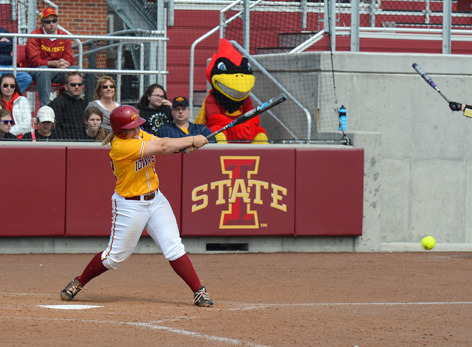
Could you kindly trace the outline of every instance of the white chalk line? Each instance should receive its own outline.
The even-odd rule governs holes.
[[[368,302],[360,303],[362,302],[352,303],[295,303],[289,304],[291,303],[283,304],[285,303],[269,304],[251,304],[235,302],[230,302],[226,301],[224,302],[220,301],[219,303],[224,304],[239,305],[239,308],[230,308],[227,310],[231,311],[242,310],[240,311],[248,310],[263,309],[267,308],[294,307],[315,307],[338,306],[401,306],[418,305],[422,306],[427,305],[467,305],[472,304],[472,302],[468,301],[444,302],[374,302],[370,303]]]
[[[205,334],[186,330],[173,328],[155,324],[157,321],[146,323],[113,321],[107,320],[93,320],[58,318],[49,318],[27,317],[4,317],[0,316],[0,319],[14,320],[15,319],[40,320],[65,322],[69,321],[75,323],[80,322],[85,323],[115,325],[120,325],[141,327],[155,330],[159,330],[178,334],[195,338],[202,338],[206,340],[220,342],[226,344],[251,346],[256,347],[269,347],[265,345],[255,344],[250,342],[234,339]]]

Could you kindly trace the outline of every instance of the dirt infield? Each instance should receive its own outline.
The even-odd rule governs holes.
[[[90,254],[68,255],[0,255],[2,280],[0,287],[0,346],[94,345],[99,346],[220,346],[236,345],[257,346],[470,346],[472,342],[472,253],[425,252],[415,253],[310,253],[189,255],[215,303],[213,308],[197,308],[192,303],[192,294],[181,279],[176,275],[161,254],[149,255],[133,255],[118,271],[109,271],[89,283],[71,303],[60,302],[59,292],[71,279],[79,274],[91,258]],[[55,305],[78,305],[79,311]]]

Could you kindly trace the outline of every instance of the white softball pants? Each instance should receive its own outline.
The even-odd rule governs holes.
[[[127,200],[115,192],[112,198],[113,210],[112,212],[113,216],[111,232],[109,243],[107,247],[102,254],[102,261],[104,266],[109,269],[117,269],[121,263],[125,261],[133,252],[137,244],[144,228],[161,250],[165,258],[170,261],[176,260],[185,254],[185,249],[180,237],[178,227],[175,216],[169,203],[163,194],[159,190],[154,199],[147,201]]]

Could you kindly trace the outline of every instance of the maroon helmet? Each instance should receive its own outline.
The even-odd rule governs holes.
[[[111,113],[110,116],[110,121],[112,129],[115,134],[119,135],[123,134],[122,130],[131,129],[135,128],[145,123],[145,119],[141,118],[137,109],[132,106],[126,105],[116,107]]]

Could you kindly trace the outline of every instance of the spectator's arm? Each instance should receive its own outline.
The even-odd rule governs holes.
[[[13,111],[13,116],[15,121],[15,125],[11,128],[10,132],[16,136],[17,135],[28,133],[32,131],[32,121],[31,110],[30,105],[28,101],[25,97],[19,97],[18,104],[14,106]]]
[[[70,40],[66,40],[65,43],[65,49],[64,54],[62,58],[66,60],[70,65],[73,65],[74,63],[74,57],[71,42]]]

